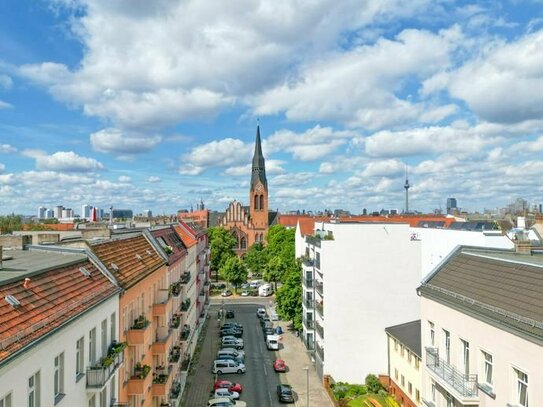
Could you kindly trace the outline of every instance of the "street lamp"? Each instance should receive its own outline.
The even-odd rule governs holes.
[[[309,367],[304,367],[306,368],[302,369],[306,371],[306,407],[309,407]]]

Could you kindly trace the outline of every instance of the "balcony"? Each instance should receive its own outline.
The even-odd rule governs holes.
[[[190,357],[185,357],[181,363],[181,371],[188,371],[190,364]]]
[[[170,388],[169,399],[173,406],[177,406],[179,403],[180,398],[181,394],[181,383],[178,381],[174,381],[171,386]]]
[[[202,304],[205,300],[205,293],[202,287],[202,291],[199,293],[198,302],[199,300]]]
[[[181,303],[181,310],[182,312],[186,312],[190,307],[191,302],[189,297],[188,299],[187,299]]]
[[[181,320],[180,316],[176,315],[174,315],[171,320],[169,324],[169,326],[170,328],[175,330],[179,328],[180,326]]]
[[[305,299],[304,302],[305,307],[308,308],[314,308],[315,304],[315,301],[312,299]]]
[[[323,283],[317,281],[315,285],[316,290],[322,298],[323,294]]]
[[[439,357],[439,350],[435,348],[426,347],[426,366],[428,371],[433,378],[458,400],[463,404],[474,403],[478,403],[478,398],[477,375],[473,374],[467,375],[458,371],[455,367]]]
[[[315,348],[316,352],[319,356],[322,362],[323,360],[324,362],[324,349],[322,345],[321,345],[317,342],[315,342]]]
[[[173,381],[173,376],[172,371],[169,367],[168,369],[159,370],[158,369],[154,375],[152,386],[152,396],[166,396],[169,394],[171,385]]]
[[[306,330],[311,329],[311,330],[314,329],[314,320],[310,319],[305,319],[304,317],[303,322],[303,324],[306,328]]]
[[[179,362],[181,354],[181,347],[176,345],[177,346],[173,346],[169,354],[168,361],[172,364],[176,364]]]
[[[152,345],[152,354],[166,354],[171,347],[174,338],[172,334],[173,330],[166,327],[159,327],[157,329],[155,341]]]
[[[141,365],[138,363],[134,369],[134,373],[128,381],[127,386],[127,391],[128,395],[142,395],[146,393],[148,388],[152,383],[153,376],[154,375],[150,374],[151,368],[149,365]]]
[[[324,327],[318,322],[316,322],[315,326],[316,330],[321,338],[324,339]]]
[[[176,283],[171,284],[169,290],[170,294],[174,297],[179,297],[179,296],[181,293],[181,289],[180,282],[176,282]]]
[[[155,298],[156,302],[153,306],[153,316],[162,316],[166,315],[168,306],[170,302],[171,298],[169,294],[169,290],[165,289],[159,289],[156,297]]]
[[[144,316],[140,316],[135,320],[133,325],[127,330],[126,335],[127,341],[129,345],[143,345],[149,343],[151,339],[151,331],[152,331],[149,327],[150,323]]]
[[[302,260],[302,264],[306,267],[313,267],[314,265],[314,259],[312,259],[308,257],[303,257]]]
[[[182,341],[186,341],[190,335],[190,326],[186,324],[185,324],[182,329],[180,335],[180,340]]]
[[[316,305],[315,309],[316,309],[318,314],[322,317],[324,317],[323,312],[324,314],[324,308],[323,303],[318,303],[317,301]]]
[[[184,272],[181,277],[180,279],[180,283],[183,284],[187,284],[190,280],[191,276],[190,272]]]
[[[126,343],[118,343],[115,341],[110,345],[107,357],[101,358],[99,362],[94,366],[87,368],[86,377],[86,384],[87,390],[92,391],[100,392],[114,373],[117,371],[124,361],[124,350],[126,347]]]
[[[306,289],[308,288],[312,288],[313,286],[313,279],[305,278],[304,280],[303,278],[303,283]]]

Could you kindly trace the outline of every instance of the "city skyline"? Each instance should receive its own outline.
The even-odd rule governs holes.
[[[153,213],[174,213],[203,200],[208,208],[221,211],[234,199],[246,204],[255,126],[260,118],[263,152],[266,157],[271,210],[342,208],[354,212],[404,207],[405,170],[409,175],[409,209],[425,212],[446,206],[446,198],[455,197],[462,208],[473,211],[501,207],[521,197],[536,205],[543,201],[538,175],[543,167],[542,69],[537,56],[543,52],[543,23],[537,17],[543,10],[540,2],[438,2],[426,0],[399,2],[324,1],[302,4],[241,1],[235,5],[179,2],[110,2],[98,0],[45,0],[28,4],[7,0],[0,7],[0,214],[16,213],[35,214],[39,206],[51,208],[59,204],[78,209],[87,201],[101,208],[153,209]]]

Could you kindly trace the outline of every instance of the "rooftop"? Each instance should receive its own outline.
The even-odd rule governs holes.
[[[421,358],[421,320],[417,320],[385,328],[385,332],[386,332],[391,336],[397,339],[401,343],[408,348],[420,358]]]

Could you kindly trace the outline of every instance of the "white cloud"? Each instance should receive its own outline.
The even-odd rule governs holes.
[[[2,74],[0,74],[0,88],[6,89],[6,90],[10,89],[13,83],[12,79],[8,75]]]
[[[119,129],[109,128],[97,132],[90,135],[90,140],[93,150],[106,153],[131,154],[143,153],[152,149],[161,142],[161,137],[157,136],[143,136],[130,134],[126,134]]]
[[[161,182],[161,181],[160,177],[156,176],[150,176],[147,178],[147,182],[152,183],[157,183]]]
[[[0,100],[0,109],[6,109],[11,108],[14,106],[12,105],[11,104]]]
[[[24,149],[21,153],[23,156],[36,159],[40,157],[47,156],[47,154],[45,151],[38,149]]]
[[[280,174],[286,172],[282,165],[286,163],[282,160],[277,160],[269,159],[271,160],[266,160],[265,164],[266,168],[266,172],[268,175],[273,174]],[[251,163],[243,166],[236,166],[230,167],[225,170],[225,175],[234,176],[242,176],[246,177],[250,176],[252,167]]]
[[[9,144],[0,144],[0,153],[8,154],[17,152],[17,148],[14,147]]]
[[[51,155],[38,155],[34,157],[36,160],[36,165],[39,170],[65,172],[83,172],[100,170],[105,167],[95,159],[86,157],[82,157],[71,151],[67,152],[57,152]]]
[[[361,172],[361,176],[366,177],[372,177],[395,176],[402,174],[405,170],[405,164],[397,160],[391,159],[383,160],[375,161],[368,163],[364,170]]]
[[[307,172],[300,172],[298,173],[294,173],[282,174],[274,177],[270,179],[270,185],[274,187],[281,186],[298,186],[306,184],[314,178],[315,174]]]
[[[182,156],[182,165],[180,171],[181,174],[190,175],[199,175],[208,168],[216,167],[237,166],[242,163],[249,162],[251,157],[253,147],[238,139],[227,138],[219,141],[214,141],[194,147],[190,152]]]
[[[5,165],[1,163],[0,164],[0,173],[2,173],[5,169]]]
[[[131,177],[122,175],[118,177],[118,181],[121,183],[130,183],[131,181]]]

